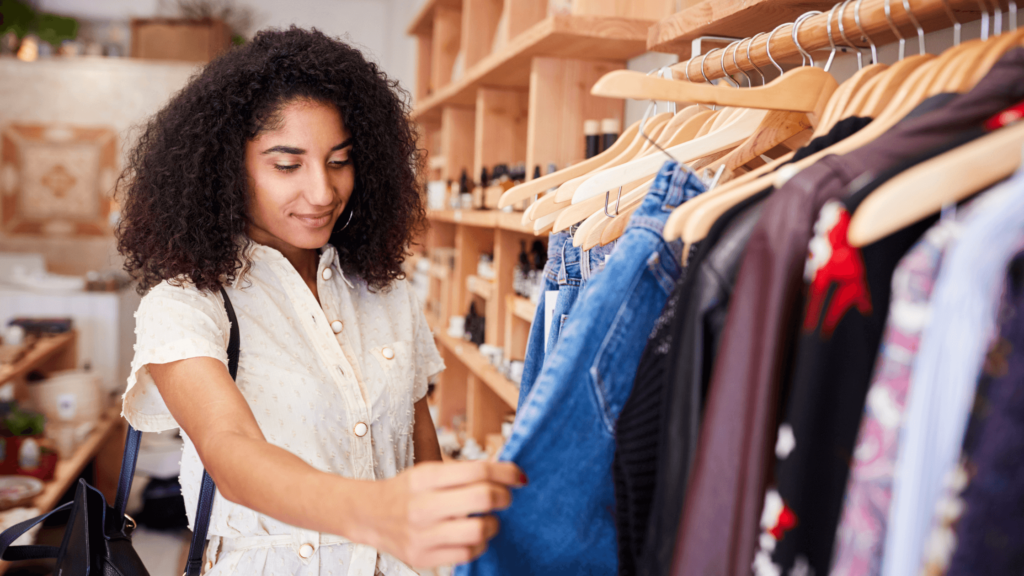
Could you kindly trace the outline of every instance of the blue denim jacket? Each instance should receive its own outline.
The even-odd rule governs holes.
[[[544,271],[545,290],[558,292],[546,346],[544,341],[545,323],[545,301],[541,299],[529,334],[518,403],[520,409],[542,368],[546,350],[553,350],[561,330],[580,291],[603,267],[607,258],[613,251],[616,242],[603,246],[597,246],[586,252],[573,246],[570,231],[553,233],[549,238],[548,249],[548,258]]]
[[[518,407],[522,406],[526,396],[540,372],[545,356],[545,298],[542,294],[535,313],[528,337],[522,377],[520,383],[520,392],[518,400]],[[557,291],[559,287],[558,280],[558,271],[562,269],[562,254],[563,246],[568,240],[571,244],[571,237],[568,232],[559,232],[550,235],[548,241],[547,259],[543,272],[544,292]]]
[[[681,241],[666,243],[661,234],[669,213],[685,199],[704,189],[698,178],[672,161],[665,163],[640,208],[633,215],[604,271],[589,283],[574,306],[556,344],[517,415],[513,432],[499,459],[517,462],[529,479],[528,485],[514,492],[511,508],[497,514],[502,527],[483,556],[456,569],[457,576],[524,575],[616,574],[618,561],[614,519],[615,510],[612,471],[615,422],[630,392],[639,361],[648,336],[681,272]]]

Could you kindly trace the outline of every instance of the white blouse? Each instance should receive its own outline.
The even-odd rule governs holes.
[[[445,368],[416,297],[405,280],[396,281],[389,289],[373,293],[362,280],[343,276],[335,248],[327,244],[321,254],[317,276],[319,303],[289,261],[278,251],[258,244],[250,248],[251,270],[226,289],[239,322],[240,360],[236,381],[268,442],[294,453],[315,468],[355,479],[386,479],[413,465],[414,403],[425,396],[429,379]],[[205,574],[261,575],[410,576],[416,573],[390,555],[337,536],[297,528],[226,500],[218,494],[213,503]],[[230,326],[220,293],[204,293],[191,286],[177,287],[163,281],[144,297],[135,315],[137,341],[122,414],[137,430],[156,432],[179,427],[165,405],[146,366],[206,355],[226,363]],[[204,469],[192,441],[182,432],[184,442],[180,481],[191,528]]]

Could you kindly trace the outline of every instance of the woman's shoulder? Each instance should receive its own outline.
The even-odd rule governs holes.
[[[226,319],[222,300],[219,294],[209,291],[201,290],[186,278],[180,277],[174,279],[164,280],[152,288],[142,297],[136,317],[143,315],[166,315],[171,314],[179,316],[198,315],[206,316],[220,323],[222,315]]]

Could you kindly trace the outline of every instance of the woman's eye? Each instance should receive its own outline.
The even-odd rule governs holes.
[[[331,160],[330,164],[337,167],[342,167],[351,164],[351,159],[346,159],[344,160]]]
[[[275,164],[275,168],[280,171],[285,172],[291,172],[297,169],[299,166],[298,164],[292,165],[279,165]]]

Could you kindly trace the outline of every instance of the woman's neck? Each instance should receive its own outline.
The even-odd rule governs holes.
[[[311,249],[299,248],[282,241],[277,238],[264,233],[255,227],[250,227],[249,234],[250,239],[257,243],[277,250],[287,259],[307,284],[315,288],[317,280],[317,274],[319,263],[318,249]]]

